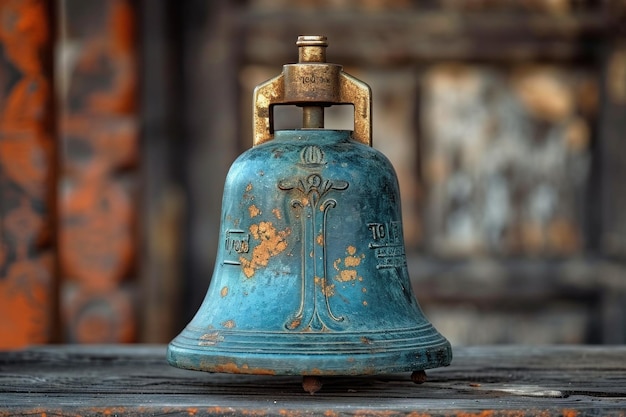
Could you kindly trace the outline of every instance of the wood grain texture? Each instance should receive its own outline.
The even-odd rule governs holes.
[[[300,378],[211,374],[172,368],[165,361],[165,346],[131,346],[59,346],[37,347],[22,351],[0,353],[0,416],[18,415],[75,416],[107,415],[130,416],[157,415],[254,415],[298,416],[309,415],[345,416],[473,416],[477,417],[516,416],[626,416],[626,347],[591,347],[587,346],[533,347],[513,346],[457,348],[451,367],[431,370],[427,382],[421,386],[411,383],[408,375],[325,379],[323,389],[314,395],[303,393]]]

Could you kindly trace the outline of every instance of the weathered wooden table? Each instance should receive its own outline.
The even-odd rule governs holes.
[[[419,386],[412,383],[407,374],[386,376],[327,378],[318,394],[310,395],[302,391],[301,378],[213,374],[175,369],[165,362],[165,346],[56,346],[36,347],[21,351],[0,353],[0,415],[79,416],[112,415],[124,416],[185,415],[265,415],[288,416],[313,415],[338,416],[346,415],[381,416],[409,415],[414,417],[437,416],[479,417],[564,416],[626,416],[626,347],[533,347],[511,346],[456,348],[453,363],[450,367],[428,371],[429,381]]]

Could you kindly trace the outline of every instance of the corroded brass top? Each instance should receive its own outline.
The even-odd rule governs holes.
[[[308,62],[326,62],[326,48],[328,44],[326,36],[316,36],[299,36],[296,44],[299,48],[299,63]]]
[[[368,85],[345,73],[340,65],[326,62],[326,49],[328,45],[326,36],[315,36],[299,36],[296,44],[299,50],[299,63],[284,65],[282,73],[255,88],[253,102],[253,146],[258,145],[272,139],[274,131],[273,120],[273,106],[279,104],[292,104],[303,108],[303,128],[324,128],[324,108],[336,104],[354,104],[354,126],[353,139],[371,146],[371,91]]]

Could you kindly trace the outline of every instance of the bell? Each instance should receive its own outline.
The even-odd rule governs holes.
[[[371,94],[369,86],[342,71],[341,66],[325,62],[326,36],[299,36],[299,63],[285,65],[280,75],[256,87],[253,106],[253,147],[242,154],[233,164],[227,176],[223,199],[219,245],[214,273],[205,299],[195,317],[168,346],[167,359],[172,366],[199,371],[256,374],[317,376],[382,374],[413,371],[414,380],[424,380],[424,369],[449,365],[452,357],[450,344],[424,316],[411,289],[404,247],[398,184],[392,165],[380,152],[371,147]],[[323,130],[324,108],[334,104],[352,104],[354,108],[354,131]],[[303,108],[303,129],[274,131],[273,107],[289,103]]]

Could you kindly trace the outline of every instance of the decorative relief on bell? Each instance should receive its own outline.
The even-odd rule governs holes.
[[[311,166],[315,166],[322,165],[326,163],[324,153],[320,147],[314,145],[310,145],[304,147],[300,153],[301,163],[305,165]]]
[[[302,227],[301,270],[301,281],[300,302],[298,310],[285,324],[285,329],[297,331],[320,331],[341,330],[336,324],[342,322],[346,319],[333,313],[329,299],[334,295],[334,285],[329,281],[326,241],[329,211],[337,206],[337,199],[327,196],[334,191],[343,191],[349,188],[348,181],[325,179],[319,173],[315,172],[300,177],[278,181],[278,189],[295,195],[290,202],[295,218],[300,218]],[[304,147],[300,153],[300,166],[308,170],[317,170],[326,163],[324,153],[320,147],[312,145]]]
[[[249,252],[250,244],[250,234],[244,230],[236,229],[225,229],[224,249],[226,255],[223,261],[224,264],[235,265],[241,265],[240,258],[241,255]]]

